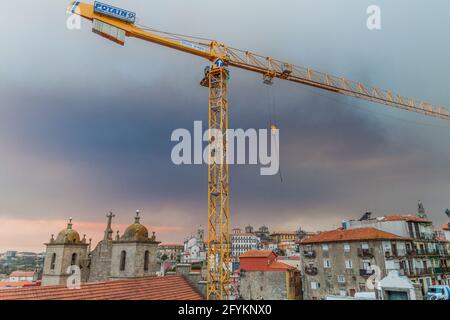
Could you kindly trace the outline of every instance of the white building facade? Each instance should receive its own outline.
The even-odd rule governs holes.
[[[242,254],[250,250],[258,250],[259,246],[260,240],[255,234],[251,233],[244,233],[241,229],[237,228],[232,230],[232,234],[230,235],[231,249],[231,257],[238,257]]]

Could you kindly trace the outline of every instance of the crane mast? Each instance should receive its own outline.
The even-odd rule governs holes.
[[[270,85],[275,78],[302,84],[329,91],[441,119],[450,120],[450,113],[448,109],[412,99],[396,94],[389,90],[385,90],[321,72],[247,51],[230,47],[213,40],[198,39],[194,37],[164,32],[138,25],[132,20],[101,11],[102,7],[118,9],[95,1],[94,5],[73,1],[68,9],[69,13],[76,14],[93,22],[93,31],[98,34],[121,45],[125,44],[125,37],[133,37],[197,56],[208,60],[213,64],[205,70],[205,76],[200,84],[208,88],[208,115],[209,129],[208,162],[208,225],[207,252],[207,299],[230,299],[230,251],[229,228],[229,177],[227,153],[228,143],[227,134],[229,113],[228,102],[228,86],[229,74],[228,67],[234,67],[261,74],[265,83]],[[212,136],[212,132],[219,133]]]
[[[229,178],[227,153],[228,143],[227,131],[228,127],[228,91],[227,87],[229,75],[227,69],[223,67],[218,67],[207,70],[202,84],[208,87],[209,91],[208,106],[209,139],[208,162],[208,243],[207,262],[208,266],[207,279],[207,297],[211,299],[218,299],[220,298],[229,299],[230,295],[230,252],[229,229],[229,203],[228,192]],[[212,135],[214,130],[217,134]]]

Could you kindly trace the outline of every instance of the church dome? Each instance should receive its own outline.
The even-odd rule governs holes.
[[[71,224],[72,219],[70,218],[69,222],[66,229],[60,231],[56,239],[57,244],[58,243],[80,243],[80,236],[78,232],[76,230],[72,229],[72,222]]]
[[[128,226],[121,238],[121,240],[130,241],[142,241],[149,240],[147,228],[139,222],[140,218],[139,215],[139,211],[137,211],[136,214],[135,221],[132,225]]]

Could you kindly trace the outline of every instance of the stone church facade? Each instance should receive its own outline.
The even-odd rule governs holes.
[[[139,211],[137,211],[134,221],[125,231],[121,237],[118,232],[113,239],[113,231],[111,226],[114,215],[110,213],[107,217],[108,219],[103,238],[91,252],[91,241],[87,242],[85,236],[81,239],[79,234],[73,227],[71,218],[66,228],[59,233],[55,240],[52,234],[50,241],[46,244],[46,253],[43,271],[42,286],[66,284],[72,274],[79,271],[80,283],[93,282],[152,276],[156,276],[157,266],[157,249],[160,242],[156,241],[155,232],[150,237],[146,227],[140,223]]]

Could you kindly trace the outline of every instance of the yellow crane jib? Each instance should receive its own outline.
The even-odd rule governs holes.
[[[136,13],[96,1],[93,5],[74,0],[68,8],[69,13],[78,15],[93,22],[93,32],[123,46],[127,37],[132,37],[154,43],[207,59],[212,63],[205,70],[201,84],[209,89],[208,100],[208,112],[209,129],[219,130],[224,138],[218,153],[223,158],[213,156],[216,150],[210,148],[208,166],[208,185],[207,294],[207,299],[229,299],[231,291],[230,284],[229,198],[229,182],[227,152],[228,144],[226,132],[228,128],[228,84],[229,78],[228,67],[234,67],[262,74],[264,83],[271,84],[275,78],[302,84],[329,91],[389,106],[419,113],[432,117],[450,120],[450,113],[448,109],[434,106],[429,103],[417,101],[394,93],[389,90],[384,90],[353,81],[289,63],[247,51],[230,47],[213,40],[155,30],[136,23]],[[273,123],[270,130],[274,133],[279,129]]]

